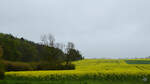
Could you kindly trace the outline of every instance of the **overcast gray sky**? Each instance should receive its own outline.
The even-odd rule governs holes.
[[[40,42],[40,35],[45,34],[52,33],[55,37],[58,43],[59,42],[65,43],[69,41],[74,42],[76,46],[82,53],[86,58],[103,58],[103,57],[107,58],[138,57],[150,56],[150,0],[0,0],[0,32],[6,33],[10,33],[18,37],[23,37],[29,40],[36,42]]]

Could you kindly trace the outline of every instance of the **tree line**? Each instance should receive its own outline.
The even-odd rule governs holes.
[[[66,64],[68,64],[72,61],[80,60],[83,59],[82,55],[80,54],[79,50],[75,49],[75,47],[74,43],[70,42],[69,41],[67,45],[60,43],[55,43],[55,37],[51,34],[47,34],[49,35],[43,35],[41,36],[41,40],[43,45],[55,48],[62,50],[64,53]]]
[[[75,69],[75,65],[71,64],[72,61],[79,60],[83,59],[83,57],[80,53],[79,50],[75,49],[75,45],[71,42],[67,42],[69,43],[66,45],[59,43],[55,43],[55,39],[53,35],[50,34],[41,36],[41,43],[37,43],[27,40],[23,38],[19,38],[12,36],[14,35],[8,34],[0,33],[0,42],[1,50],[2,52],[3,50],[3,55],[0,62],[3,62],[4,66],[5,64],[5,69],[6,71],[10,71],[15,70],[15,71],[22,70],[45,70],[62,69]],[[0,53],[2,54],[1,52]]]

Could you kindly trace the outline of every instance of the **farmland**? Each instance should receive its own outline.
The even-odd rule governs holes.
[[[141,84],[145,84],[144,81],[149,83],[150,77],[150,63],[149,65],[150,60],[146,60],[142,59],[138,60],[125,60],[107,59],[86,59],[84,60],[72,62],[76,65],[76,69],[74,70],[66,70],[42,71],[25,71],[11,72],[7,72],[5,73],[6,77],[6,80],[16,80],[37,81],[54,81],[52,82],[59,80],[59,81],[63,80],[76,81],[86,81],[86,80],[90,82],[90,81],[97,80],[94,82],[105,81],[116,81],[120,80],[121,81],[126,81],[126,84],[130,84],[130,82],[128,83],[127,82],[127,81],[131,81],[132,81],[132,83],[139,81],[138,83]],[[101,83],[104,84],[108,84],[106,83]],[[87,84],[89,83],[84,83]],[[75,84],[77,84],[76,82]],[[91,82],[90,84],[92,84]]]

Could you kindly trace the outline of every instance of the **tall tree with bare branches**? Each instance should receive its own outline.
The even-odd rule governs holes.
[[[42,37],[40,38],[43,44],[47,46],[48,46],[48,39],[46,35],[45,34],[40,36]]]
[[[55,42],[55,38],[52,34],[48,34],[48,38],[49,44],[50,47],[54,47],[55,43],[53,42]]]

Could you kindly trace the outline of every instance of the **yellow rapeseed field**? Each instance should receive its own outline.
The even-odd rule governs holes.
[[[90,79],[107,80],[118,80],[135,79],[140,79],[142,80],[144,78],[150,79],[150,64],[127,64],[125,60],[109,59],[86,59],[84,60],[73,62],[76,66],[76,69],[74,70],[63,70],[39,71],[25,71],[11,72],[7,72],[5,73],[7,78],[16,79],[20,79],[37,80],[62,80],[66,79],[73,80],[80,80],[85,79],[83,80]],[[144,62],[144,59],[140,59],[143,60]],[[148,61],[150,61],[149,59]]]

